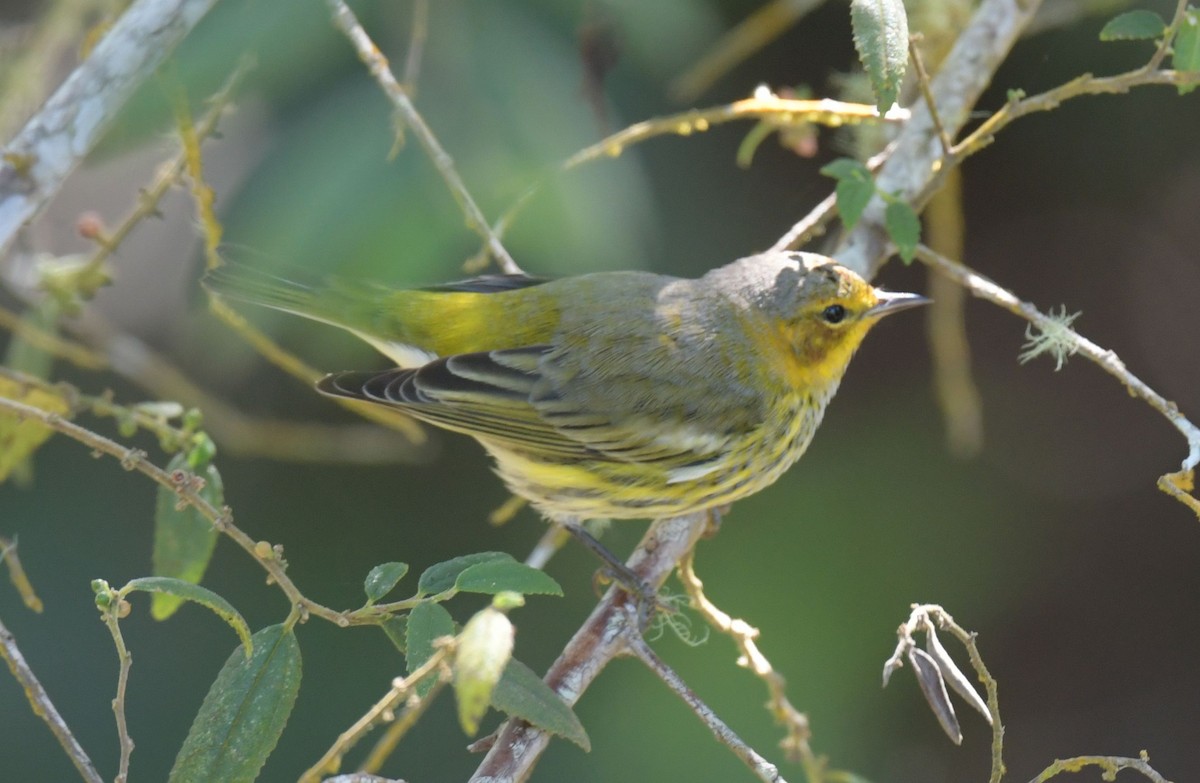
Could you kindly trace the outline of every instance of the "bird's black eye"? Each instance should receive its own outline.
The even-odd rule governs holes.
[[[837,324],[844,320],[846,313],[845,308],[839,304],[835,304],[827,307],[822,311],[822,317],[828,324]]]

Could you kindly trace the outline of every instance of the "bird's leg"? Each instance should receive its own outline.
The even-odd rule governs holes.
[[[715,537],[719,531],[725,515],[728,514],[731,508],[731,504],[726,504],[707,509],[708,521],[703,536],[706,539]]]
[[[657,592],[607,548],[575,519],[557,519],[552,524],[557,524],[591,551],[604,562],[605,566],[603,570],[614,582],[637,599],[639,619],[644,627],[652,610],[659,606]]]

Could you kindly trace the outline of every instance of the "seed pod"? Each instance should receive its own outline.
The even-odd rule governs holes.
[[[511,657],[514,638],[514,628],[504,613],[491,606],[480,611],[469,620],[459,635],[453,667],[453,684],[457,698],[460,724],[467,735],[475,735],[478,725],[489,706],[492,693]]]
[[[956,745],[962,743],[962,734],[945,686],[941,671],[932,657],[921,649],[914,647],[908,651],[908,659],[912,666],[923,694],[945,732]]]
[[[972,685],[970,681],[953,660],[938,638],[932,626],[926,628],[926,650],[933,659],[941,672],[947,684],[971,706],[983,715],[990,726],[993,721],[986,703]]]

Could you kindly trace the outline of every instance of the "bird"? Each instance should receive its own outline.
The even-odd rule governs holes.
[[[662,518],[723,508],[772,484],[806,451],[856,351],[870,329],[884,317],[929,302],[923,295],[884,291],[824,255],[801,252],[768,252],[739,259],[692,279],[638,271],[610,271],[553,279],[498,273],[431,287],[402,289],[336,279],[316,284],[298,283],[232,262],[207,271],[202,284],[220,298],[278,309],[345,329],[371,344],[397,365],[391,370],[334,372],[316,383],[321,393],[395,408],[433,426],[471,436],[494,458],[496,472],[509,489],[552,520]]]

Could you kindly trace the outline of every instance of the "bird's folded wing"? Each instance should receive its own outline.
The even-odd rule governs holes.
[[[572,389],[571,377],[555,372],[548,345],[525,348],[456,355],[439,359],[416,369],[400,369],[377,373],[339,373],[326,377],[317,386],[324,393],[388,404],[433,424],[558,459],[607,459],[617,462],[658,462],[668,469],[689,465],[722,452],[732,434],[726,429],[716,431],[682,417],[656,418],[651,412],[659,409],[630,398],[629,389],[643,388],[649,396],[653,385],[641,378],[637,384],[621,383],[620,409],[585,402],[596,394],[580,395]]]

